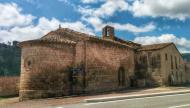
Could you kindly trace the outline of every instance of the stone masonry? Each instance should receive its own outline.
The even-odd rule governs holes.
[[[183,84],[186,81],[185,76],[185,67],[181,55],[173,43],[168,43],[145,46],[129,41],[123,40],[115,36],[114,32],[114,28],[110,26],[106,26],[102,32],[102,38],[97,37],[78,32],[65,28],[60,28],[51,32],[39,39],[35,40],[25,41],[18,45],[22,48],[21,67],[20,92],[20,100],[23,100],[37,98],[42,98],[73,95],[82,94],[90,94],[99,92],[103,92],[126,89],[133,87],[158,86],[167,85]]]

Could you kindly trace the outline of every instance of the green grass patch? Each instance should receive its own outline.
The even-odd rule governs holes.
[[[11,98],[18,97],[18,95],[13,95],[9,96],[0,96],[0,100]]]
[[[0,100],[6,99],[8,99],[4,97],[0,97]]]
[[[0,100],[9,98],[11,97],[0,97]]]

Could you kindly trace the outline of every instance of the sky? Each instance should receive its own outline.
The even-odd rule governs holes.
[[[0,0],[0,42],[6,42],[15,40],[20,41],[35,39],[39,38],[51,31],[57,29],[60,24],[62,28],[69,28],[81,32],[97,36],[101,37],[102,29],[105,25],[112,25],[115,29],[116,36],[123,39],[133,41],[144,45],[151,44],[171,42],[174,42],[178,48],[180,52],[185,53],[190,53],[190,0]]]

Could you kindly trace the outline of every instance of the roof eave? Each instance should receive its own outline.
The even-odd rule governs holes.
[[[62,43],[74,45],[77,43],[75,42],[66,42],[62,41],[62,42],[57,41],[45,40],[27,40],[29,41],[24,41],[19,43],[18,46],[19,47],[21,48],[25,46],[25,45],[32,44],[38,44],[41,43],[39,44],[48,43],[54,43],[61,44]]]

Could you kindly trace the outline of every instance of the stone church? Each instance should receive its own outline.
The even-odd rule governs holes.
[[[181,55],[174,43],[168,43],[148,45],[144,46],[140,44],[121,39],[115,36],[114,28],[110,26],[103,27],[102,37],[94,36],[82,33],[66,28],[60,28],[54,31],[49,32],[48,34],[39,39],[21,42],[19,45],[22,49],[21,64],[20,95],[21,100],[37,98],[41,98],[63,96],[82,94],[88,94],[126,89],[134,87],[146,87],[181,84],[185,83],[185,66]]]

